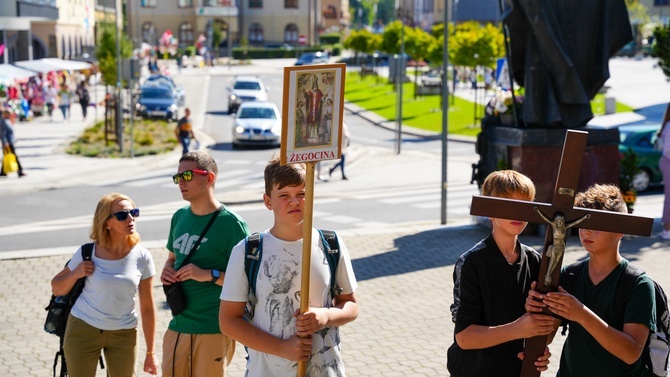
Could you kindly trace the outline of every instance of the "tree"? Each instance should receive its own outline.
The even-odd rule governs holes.
[[[428,58],[431,48],[435,43],[435,39],[431,34],[427,33],[419,27],[415,27],[409,36],[406,41],[405,49],[408,55],[412,57],[416,61],[415,68],[414,82],[415,84],[414,98],[416,99],[418,86],[418,70],[419,62],[424,61]]]
[[[653,33],[655,40],[655,44],[653,47],[653,55],[658,59],[659,65],[666,76],[666,80],[670,81],[670,24],[665,26],[661,26],[656,28]]]
[[[450,35],[449,46],[449,58],[454,65],[466,66],[469,67],[484,66],[492,68],[495,67],[496,59],[504,56],[504,36],[500,28],[495,26],[490,23],[482,27],[479,23],[472,21],[455,26],[454,34]]]
[[[101,23],[102,32],[96,47],[96,53],[99,63],[99,69],[101,73],[102,79],[107,85],[115,85],[117,81],[117,68],[117,64],[116,45],[116,29],[114,25],[109,23]],[[120,52],[121,58],[126,59],[132,57],[132,43],[126,34],[121,33],[121,39]]]
[[[358,57],[359,53],[369,53],[373,51],[370,48],[373,36],[373,34],[366,29],[360,29],[351,31],[350,35],[344,40],[343,45],[345,48],[353,50],[355,54],[355,61],[359,62],[358,61]]]
[[[222,42],[223,39],[222,26],[219,22],[213,22],[212,27],[212,48],[214,53],[218,58],[219,52],[219,47]],[[230,46],[227,47],[230,48]]]
[[[400,54],[401,37],[401,33],[404,28],[405,41],[408,35],[412,34],[413,29],[403,24],[399,21],[394,21],[388,24],[382,36],[382,41],[380,45],[380,49],[385,52],[389,54]]]

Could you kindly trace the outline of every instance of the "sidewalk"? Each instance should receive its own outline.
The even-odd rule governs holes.
[[[450,315],[453,287],[453,265],[457,257],[487,235],[488,229],[471,225],[431,226],[409,224],[401,227],[340,232],[351,253],[353,266],[359,282],[358,294],[360,309],[359,319],[342,328],[343,354],[349,376],[446,376],[446,351],[454,338]],[[49,281],[67,261],[69,254],[38,257],[0,260],[5,287],[0,315],[4,324],[0,330],[0,376],[50,376],[58,339],[42,330],[50,294]],[[18,156],[27,168],[28,177],[20,179],[14,176],[0,181],[0,196],[7,197],[36,190],[78,184],[129,169],[140,171],[158,166],[174,166],[180,150],[166,156],[137,158],[131,161],[123,160],[98,161],[94,164],[81,164],[81,158],[63,154],[63,141],[77,136],[86,125],[77,106],[73,106],[72,120],[67,124],[39,120],[16,124]],[[651,238],[626,236],[620,246],[624,256],[643,268],[666,289],[670,291],[670,277],[666,266],[670,265],[670,243],[655,236],[661,229],[657,220]],[[156,277],[153,284],[158,313],[156,342],[159,359],[162,355],[162,337],[170,318],[160,283]],[[577,237],[571,235],[568,239],[564,263],[570,263],[585,255]],[[235,358],[230,367],[228,376],[239,377],[244,376],[244,348],[238,345]],[[542,375],[555,375],[564,338],[558,334],[551,348],[553,356],[550,370]],[[158,245],[151,249],[158,270],[165,260],[167,251]],[[523,242],[540,250],[544,242],[544,236],[523,237]],[[197,86],[202,84],[197,73],[181,71]],[[146,348],[141,334],[138,339],[141,356]],[[216,67],[215,74],[224,74],[228,67]],[[141,369],[140,361],[137,368],[139,376],[148,376]],[[105,371],[99,371],[97,376],[105,376]],[[243,71],[255,69],[244,66]],[[263,66],[269,70],[277,67]]]

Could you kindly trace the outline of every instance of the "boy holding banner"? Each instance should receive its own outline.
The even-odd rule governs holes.
[[[273,227],[259,235],[262,252],[254,295],[250,295],[250,278],[247,274],[245,266],[247,240],[238,243],[233,250],[222,291],[219,318],[220,328],[223,333],[248,347],[247,375],[254,376],[268,375],[294,377],[298,369],[298,361],[306,362],[306,376],[345,376],[344,365],[341,357],[339,327],[357,319],[358,307],[355,292],[357,285],[349,255],[342,239],[338,239],[339,244],[337,268],[335,272],[336,297],[331,297],[331,280],[329,264],[324,257],[324,245],[317,230],[312,228],[309,301],[309,309],[300,315],[301,277],[305,204],[306,169],[305,164],[280,165],[279,158],[274,158],[265,168],[265,192],[263,196],[265,206],[275,214]],[[254,316],[249,321],[245,320],[245,310]]]

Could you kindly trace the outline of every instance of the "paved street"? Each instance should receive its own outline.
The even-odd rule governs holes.
[[[404,226],[344,231],[339,234],[346,239],[359,283],[360,316],[356,321],[342,328],[342,341],[345,362],[349,376],[446,376],[446,350],[454,338],[449,309],[452,300],[452,282],[453,264],[458,256],[488,234],[488,229],[471,224],[468,217],[444,226],[422,223],[409,223]],[[57,338],[42,331],[45,314],[44,308],[50,297],[50,280],[62,267],[74,250],[57,250],[38,254],[8,252],[0,254],[0,268],[3,272],[0,314],[3,325],[0,329],[0,376],[50,376],[54,354],[58,346]],[[29,147],[17,144],[19,157],[26,166],[39,167],[23,180],[13,177],[0,181],[0,200],[11,193],[26,193],[94,179],[102,179],[130,168],[137,170],[174,165],[177,155],[143,158],[132,161],[101,161],[92,166],[83,165],[79,158],[67,156],[62,153],[61,141],[76,134],[85,124],[73,122],[64,125],[36,121],[17,126],[18,140],[31,140]],[[669,292],[670,276],[666,270],[670,262],[670,242],[659,239],[660,224],[657,218],[651,238],[628,236],[624,238],[621,249],[624,256],[643,268]],[[157,348],[160,357],[162,335],[170,318],[159,283],[155,281],[154,291],[158,307],[158,325]],[[657,196],[648,200],[641,196],[637,214],[658,217],[662,203]],[[577,237],[573,236],[568,239],[565,262],[572,262],[584,256]],[[230,368],[230,377],[242,377],[244,370],[244,348],[239,346]],[[558,334],[551,348],[553,354],[551,370],[543,375],[555,375],[563,337]],[[159,242],[149,244],[158,269],[164,263],[166,251]],[[670,90],[664,91],[665,79],[649,90],[659,90],[658,103],[667,102]],[[538,236],[523,237],[523,242],[540,249],[545,237]],[[388,155],[371,153],[367,156],[369,163],[382,165]],[[273,68],[268,66],[232,67],[247,72]],[[11,214],[0,213],[0,225],[11,223]],[[622,97],[631,92],[616,88]],[[140,339],[140,354],[144,354],[145,346]],[[655,105],[648,98],[642,106]],[[397,204],[398,211],[405,210],[401,204]],[[98,376],[105,376],[104,371],[99,371]],[[406,158],[417,158],[412,153]]]

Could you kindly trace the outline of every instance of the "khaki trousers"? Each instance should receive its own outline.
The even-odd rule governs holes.
[[[97,365],[102,350],[104,352],[108,377],[130,377],[134,375],[134,369],[137,356],[137,329],[111,330],[101,330],[90,325],[84,321],[70,315],[67,324],[64,341],[64,351],[70,377],[88,377],[95,376]]]
[[[222,334],[190,334],[178,333],[168,329],[164,335],[162,355],[162,377],[198,377],[202,376],[213,377],[223,377],[227,366],[231,362],[235,349],[235,341]]]

